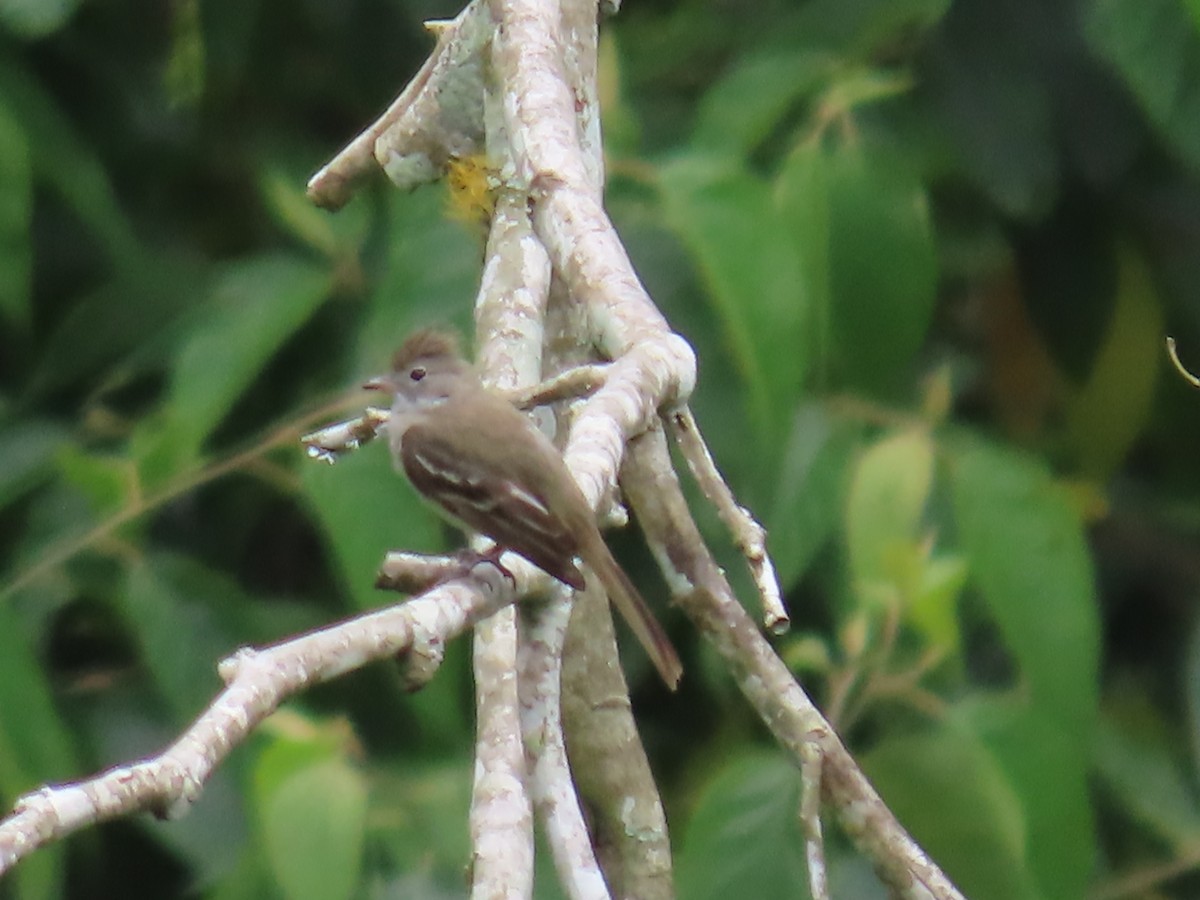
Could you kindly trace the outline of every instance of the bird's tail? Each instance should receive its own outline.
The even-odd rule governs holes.
[[[641,595],[608,549],[602,538],[597,534],[596,546],[590,547],[582,559],[601,582],[611,601],[626,620],[668,687],[675,691],[682,674],[682,665],[670,640]]]

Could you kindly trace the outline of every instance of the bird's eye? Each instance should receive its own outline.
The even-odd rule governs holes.
[[[415,367],[410,372],[410,379],[415,382],[420,382],[427,374],[425,367]]]

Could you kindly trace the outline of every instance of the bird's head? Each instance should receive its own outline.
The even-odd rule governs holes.
[[[445,401],[453,392],[474,379],[473,369],[460,353],[457,338],[453,333],[429,329],[412,333],[393,356],[391,373],[364,382],[364,389],[387,391],[394,394],[396,403],[416,407],[433,406]]]

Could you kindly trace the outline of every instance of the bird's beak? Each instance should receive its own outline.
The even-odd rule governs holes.
[[[369,390],[388,391],[392,390],[390,378],[386,376],[378,376],[365,381],[362,385],[362,389]]]

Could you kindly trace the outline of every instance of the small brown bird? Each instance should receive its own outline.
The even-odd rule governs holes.
[[[605,544],[589,506],[553,444],[516,408],[484,387],[470,364],[460,355],[453,335],[424,329],[411,335],[394,355],[391,375],[370,380],[363,387],[393,392],[394,398],[387,430],[393,458],[417,491],[456,526],[491,537],[501,549],[511,550],[569,586],[583,590],[586,581],[576,558],[595,574],[640,641],[668,687],[676,688],[683,669],[671,642]]]

